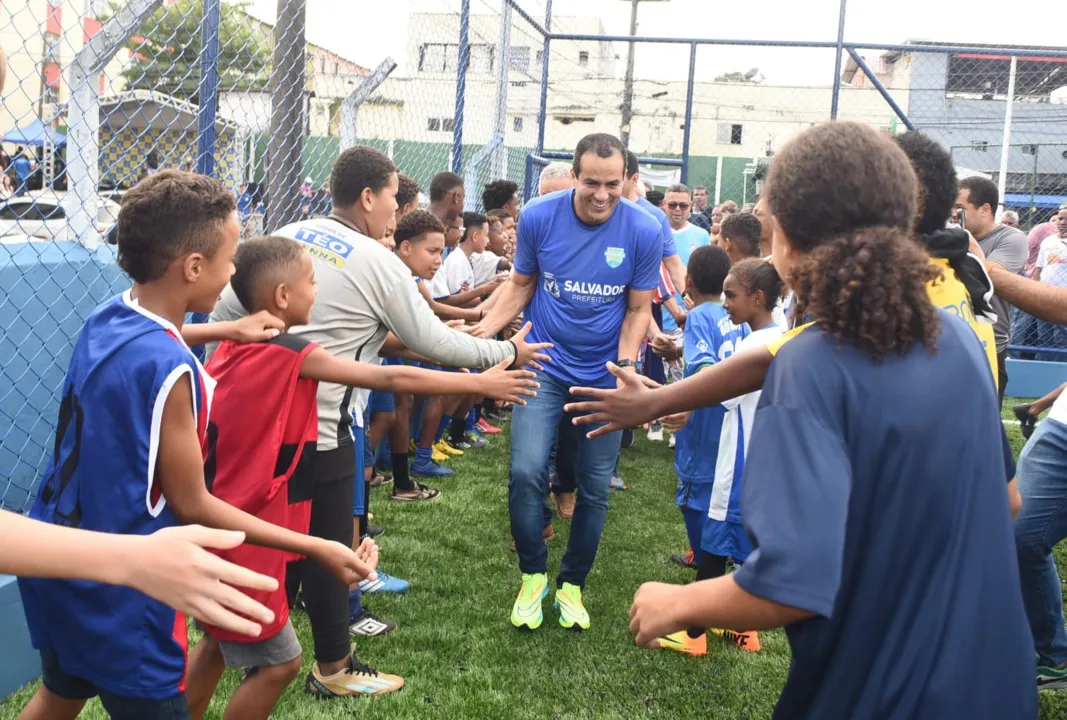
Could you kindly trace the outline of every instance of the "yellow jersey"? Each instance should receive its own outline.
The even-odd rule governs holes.
[[[995,384],[999,381],[995,339],[992,324],[976,317],[967,290],[947,260],[932,257],[929,261],[941,271],[941,277],[927,283],[928,296],[933,304],[946,310],[967,322],[983,346]],[[766,346],[774,357],[783,345],[814,323],[808,323],[797,327],[781,336]]]

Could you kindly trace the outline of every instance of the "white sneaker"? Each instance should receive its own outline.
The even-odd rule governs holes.
[[[648,436],[649,441],[658,442],[663,442],[663,429],[661,423],[652,423],[648,432]]]
[[[676,438],[674,434],[669,434],[669,438],[668,443],[670,448],[675,448],[676,444]]]

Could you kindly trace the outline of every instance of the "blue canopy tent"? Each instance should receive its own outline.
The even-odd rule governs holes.
[[[1005,204],[1012,207],[1021,207],[1026,208],[1031,207],[1031,200],[1034,207],[1041,209],[1058,207],[1065,202],[1067,202],[1067,196],[1046,194],[1037,194],[1032,196],[1028,194],[1009,193],[1004,196]]]
[[[4,134],[1,142],[36,147],[47,144],[53,147],[63,146],[66,142],[66,136],[45,125],[41,120],[37,119],[22,128],[16,128]]]

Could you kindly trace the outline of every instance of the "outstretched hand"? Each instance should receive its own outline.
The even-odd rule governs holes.
[[[616,390],[581,387],[572,387],[569,392],[575,396],[592,398],[591,400],[568,403],[564,408],[565,412],[580,414],[573,421],[575,425],[604,424],[588,433],[588,438],[594,438],[619,430],[634,428],[658,418],[650,402],[650,390],[661,386],[656,382],[632,372],[624,370],[609,361],[607,368],[616,377],[618,386]]]
[[[536,374],[529,370],[523,369],[507,370],[512,361],[506,360],[478,376],[481,393],[491,398],[520,405],[526,405],[524,398],[536,396],[536,388],[541,386],[535,381]]]
[[[551,361],[550,355],[542,351],[552,348],[552,343],[527,343],[526,339],[532,327],[532,323],[527,322],[518,333],[511,338],[511,342],[515,345],[516,354],[512,367],[521,368],[528,365],[539,371],[543,370],[543,366],[539,363]]]
[[[232,549],[245,541],[244,533],[212,529],[194,525],[162,529],[144,538],[137,537],[128,557],[129,585],[187,615],[211,625],[252,637],[258,637],[262,630],[260,623],[274,622],[274,613],[242,592],[238,588],[273,591],[279,586],[277,580],[226,561],[206,549]]]

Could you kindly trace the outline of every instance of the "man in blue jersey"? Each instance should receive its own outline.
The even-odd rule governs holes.
[[[711,241],[708,232],[690,222],[692,203],[692,198],[689,188],[683,184],[676,184],[669,187],[665,199],[665,206],[680,264],[686,265],[692,252],[696,247],[709,245]],[[673,332],[678,327],[673,318],[665,315],[663,326],[664,332]],[[675,287],[685,287],[684,282]]]
[[[508,507],[522,575],[522,589],[510,615],[514,627],[536,629],[543,622],[542,600],[548,594],[547,551],[542,540],[546,463],[557,431],[576,436],[560,442],[560,450],[576,446],[578,494],[568,546],[557,577],[556,605],[560,610],[560,624],[567,629],[589,629],[590,621],[582,602],[582,590],[594,560],[607,511],[609,484],[619,449],[621,432],[590,440],[566,419],[563,409],[573,385],[615,386],[616,380],[605,367],[610,360],[635,373],[636,358],[650,321],[652,296],[657,285],[663,243],[660,224],[640,207],[623,198],[627,154],[617,137],[595,133],[580,140],[574,155],[573,174],[576,188],[540,197],[527,205],[522,215],[513,274],[500,291],[495,305],[474,330],[475,336],[491,337],[524,310],[539,340],[554,343],[554,358],[539,375],[540,393],[525,406],[514,408]]]

